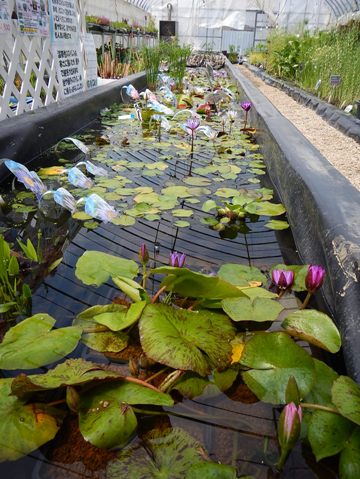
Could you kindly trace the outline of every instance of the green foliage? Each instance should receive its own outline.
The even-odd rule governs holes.
[[[250,54],[250,62],[256,65],[262,64],[269,73],[295,82],[301,87],[320,96],[320,97],[341,107],[352,103],[360,97],[360,81],[358,73],[360,69],[360,36],[358,24],[354,23],[343,29],[317,32],[312,35],[305,31],[301,36],[297,36],[282,32],[278,32],[269,37],[266,52],[259,52],[255,51]],[[335,88],[331,86],[329,81],[332,74],[341,75],[341,84]],[[316,91],[315,86],[320,79],[320,86]]]
[[[157,81],[158,74],[161,57],[161,52],[160,47],[157,45],[153,47],[147,46],[143,46],[140,51],[141,56],[143,60],[146,73],[147,84],[150,89],[155,89]]]

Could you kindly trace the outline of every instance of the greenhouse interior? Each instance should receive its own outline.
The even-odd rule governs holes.
[[[0,478],[14,479],[360,479],[360,0],[0,0]]]

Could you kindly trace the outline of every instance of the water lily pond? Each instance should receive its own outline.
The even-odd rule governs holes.
[[[187,90],[176,98],[165,85],[155,99],[150,91],[140,97],[130,88],[123,91],[124,104],[114,105],[102,111],[100,119],[81,133],[58,143],[26,171],[11,161],[1,165],[12,173],[1,191],[2,208],[0,253],[4,264],[0,277],[12,279],[3,288],[3,340],[0,346],[0,398],[1,476],[9,478],[170,478],[337,478],[337,461],[330,457],[339,453],[342,477],[357,477],[345,474],[347,464],[358,466],[357,459],[348,459],[359,437],[359,415],[343,403],[343,398],[358,389],[348,377],[340,376],[322,361],[319,351],[338,352],[341,345],[339,334],[328,315],[308,308],[308,300],[324,282],[324,270],[299,264],[283,206],[274,196],[261,154],[234,85],[221,73],[211,80],[201,70],[188,73]],[[11,287],[20,275],[19,286]]]

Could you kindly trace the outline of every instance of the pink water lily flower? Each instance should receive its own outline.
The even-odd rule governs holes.
[[[197,117],[193,116],[187,120],[185,125],[186,127],[187,128],[193,132],[200,126],[200,119]]]
[[[185,262],[186,257],[187,256],[183,253],[174,252],[170,254],[170,266],[175,267],[179,267],[179,268],[183,267]]]
[[[295,276],[293,271],[289,271],[285,270],[276,269],[272,271],[272,281],[278,288],[283,289],[289,289],[293,285]]]
[[[320,288],[324,281],[325,277],[325,270],[322,266],[318,265],[310,265],[308,269],[307,275],[305,280],[305,284],[307,289],[310,293],[313,293]]]

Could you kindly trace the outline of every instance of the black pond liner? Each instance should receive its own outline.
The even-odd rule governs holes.
[[[249,222],[251,231],[245,235],[240,234],[234,239],[221,239],[218,233],[193,220],[190,228],[175,228],[171,222],[171,216],[165,212],[160,222],[138,221],[133,227],[125,228],[103,223],[94,230],[71,228],[74,234],[56,271],[45,279],[33,295],[33,314],[44,311],[56,318],[58,327],[69,325],[76,314],[93,305],[109,303],[119,292],[110,282],[98,288],[86,286],[76,278],[74,272],[76,261],[84,251],[93,249],[136,260],[140,244],[145,241],[149,245],[153,245],[152,266],[167,263],[170,251],[175,250],[187,253],[187,265],[199,271],[207,272],[216,271],[221,264],[228,262],[236,262],[265,268],[283,261],[283,257],[296,256],[290,231],[275,232],[265,228],[266,219],[260,217],[256,223]],[[212,424],[201,424],[201,433],[197,422],[171,417],[172,426],[183,426],[189,432],[199,435],[212,459],[229,464],[233,458],[239,474],[252,474],[259,479],[273,477],[269,464],[277,461],[276,425],[279,411],[275,406],[258,402],[251,405],[229,399],[225,394],[215,399],[198,398],[184,403],[202,412],[215,416]],[[29,138],[28,132],[42,125],[51,138],[51,142],[43,136],[38,144],[31,143],[32,155],[36,156],[61,138],[79,129],[82,118],[87,123],[102,106],[100,99],[95,108],[91,96],[87,95],[86,102],[81,95],[59,107],[60,117],[56,122],[55,106],[50,113],[49,123],[46,122],[46,112],[39,111],[30,116],[34,122],[32,129],[28,119],[23,123],[24,135],[20,127],[23,119],[19,118],[19,125],[10,139],[10,129],[6,128],[6,135],[9,140],[8,157],[18,160],[32,157],[24,153]],[[52,443],[17,461],[0,464],[0,477],[19,479],[65,479],[80,477],[105,477],[101,475],[93,475],[73,461],[58,463],[51,461]],[[308,466],[309,461],[314,462],[311,455],[303,456],[299,447],[292,452],[286,466],[283,477],[305,479],[314,477]],[[159,186],[169,180],[175,171],[174,160],[169,162],[168,177],[146,177],[133,172],[131,178],[136,186]],[[125,155],[135,161],[154,162],[162,152],[157,152],[155,143],[135,153],[128,151]],[[70,356],[108,364],[112,362],[102,354],[90,351],[80,345]],[[224,182],[221,186],[238,187],[247,185],[247,173],[238,175],[237,180]],[[180,161],[176,168],[179,178],[187,175],[189,164]],[[207,216],[197,204],[186,205],[186,199],[183,205],[195,210],[195,217]],[[113,85],[114,93],[107,87],[105,97],[118,99],[119,87]],[[200,166],[199,160],[204,161],[207,156],[206,152],[195,155],[194,167]],[[322,477],[328,479],[328,469],[320,466]],[[220,423],[217,415],[226,415],[226,421]],[[184,404],[180,403],[173,410],[181,412]],[[60,131],[51,131],[58,123]],[[153,288],[158,287],[158,281],[154,281]],[[289,308],[294,305],[289,297]],[[0,145],[4,145],[4,136],[0,141]],[[78,461],[82,457],[79,450]],[[0,149],[0,157],[4,155]],[[72,113],[70,102],[74,109]]]
[[[322,293],[327,306],[341,333],[344,357],[348,374],[360,383],[360,284],[360,192],[323,157],[319,152],[272,104],[238,69],[227,62],[227,67],[240,85],[245,97],[254,104],[249,116],[251,125],[257,128],[256,140],[261,145],[270,178],[287,210],[287,214],[300,257],[304,263],[320,264],[326,266],[327,278],[322,288]]]

